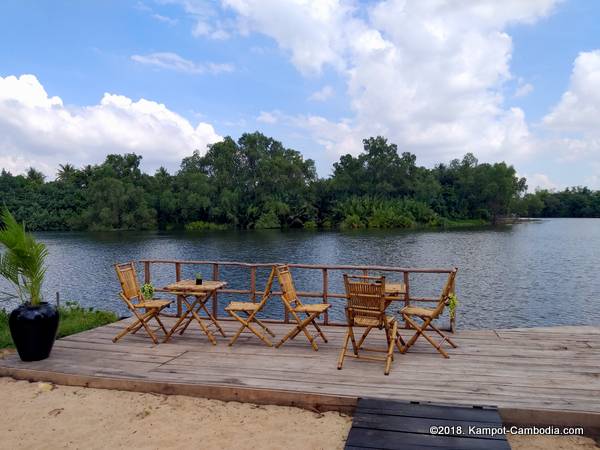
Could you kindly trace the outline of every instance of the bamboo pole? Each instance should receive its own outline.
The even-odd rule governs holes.
[[[252,302],[256,302],[256,268],[254,265],[252,268],[251,266],[250,281],[250,290]]]
[[[328,300],[328,270],[325,268],[322,269],[323,287],[322,291],[323,299],[323,303],[329,303]],[[324,313],[324,323],[325,325],[329,324],[329,313],[327,309]]]
[[[177,297],[177,310],[176,315],[177,317],[181,317],[183,313],[182,308],[182,298],[179,294]],[[181,263],[176,261],[175,265],[175,269],[176,281],[180,281],[181,279]]]
[[[212,311],[213,317],[218,318],[218,293],[215,291],[213,295],[212,302]],[[219,263],[214,263],[212,264],[213,268],[213,280],[218,282],[219,278]]]

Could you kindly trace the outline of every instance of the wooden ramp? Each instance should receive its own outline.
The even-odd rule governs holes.
[[[354,414],[353,423],[346,444],[346,450],[377,449],[428,450],[434,449],[463,450],[511,450],[504,434],[494,434],[491,430],[497,431],[502,425],[502,420],[496,407],[471,407],[413,403],[376,399],[360,398]],[[432,426],[437,430],[432,433]],[[489,429],[490,433],[483,430]]]
[[[555,419],[565,412],[579,415],[575,423],[586,425],[584,419],[600,422],[600,327],[587,326],[502,330],[458,331],[453,338],[459,347],[449,350],[450,359],[444,359],[422,338],[406,355],[396,354],[390,375],[385,377],[383,363],[347,359],[342,370],[337,370],[336,364],[345,331],[343,327],[323,327],[330,341],[326,344],[319,341],[319,352],[314,352],[302,334],[279,349],[267,347],[254,336],[246,332],[232,348],[227,345],[228,339],[217,337],[218,345],[214,346],[192,325],[183,336],[175,335],[168,343],[155,346],[142,332],[126,337],[114,345],[110,340],[126,323],[116,323],[58,340],[51,356],[45,361],[22,363],[15,354],[0,360],[0,375],[33,380],[116,389],[202,396],[218,399],[301,406],[316,409],[353,410],[359,397],[469,405],[495,405],[514,418],[544,423],[539,412]],[[281,338],[292,325],[274,324],[271,329]],[[226,333],[230,337],[238,327],[237,323],[222,321]],[[382,331],[380,335],[382,347],[385,341]]]

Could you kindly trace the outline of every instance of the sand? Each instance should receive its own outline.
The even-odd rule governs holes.
[[[531,436],[509,435],[508,438],[512,450],[595,450],[600,449],[592,438],[577,436]]]
[[[228,402],[181,396],[170,396],[52,385],[47,383],[32,383],[0,377],[0,403],[2,410],[0,421],[0,447],[9,449],[36,448],[52,449],[61,448],[103,449],[108,448],[165,449],[169,448],[224,449],[342,449],[351,425],[351,418],[335,412],[320,414],[292,407],[264,406],[233,402]]]
[[[174,448],[220,449],[342,449],[351,426],[351,418],[334,412],[320,414],[296,408],[275,406],[263,406],[234,402],[227,402],[182,396],[171,396],[53,385],[48,383],[32,383],[0,377],[0,402],[3,414],[0,420],[0,449],[42,448],[47,449],[70,448],[102,449],[109,448],[164,449]],[[513,450],[600,450],[593,439],[585,437],[512,436],[507,437]]]

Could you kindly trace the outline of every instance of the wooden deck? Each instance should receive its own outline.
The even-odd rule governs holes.
[[[175,335],[169,343],[154,346],[142,332],[113,344],[111,339],[125,324],[116,323],[58,340],[51,357],[43,362],[21,363],[15,354],[0,360],[0,375],[59,383],[119,389],[194,395],[222,399],[293,405],[311,408],[348,410],[354,407],[359,397],[474,405],[495,405],[514,422],[544,422],[543,417],[557,417],[555,413],[544,416],[544,411],[572,412],[576,423],[600,423],[600,408],[600,327],[564,327],[500,330],[460,331],[453,336],[459,348],[449,350],[450,359],[443,359],[423,338],[405,355],[396,354],[390,376],[383,376],[383,363],[347,358],[342,371],[336,369],[336,361],[345,331],[343,327],[325,327],[330,343],[320,345],[320,352],[313,352],[302,334],[279,349],[266,347],[252,335],[244,333],[234,347],[229,347],[225,338],[217,337],[218,345],[214,346],[192,325],[184,336]],[[221,321],[229,336],[238,326],[237,322]],[[276,324],[271,328],[281,337],[291,325]]]
[[[484,429],[498,431],[504,424],[497,408],[489,407],[444,406],[428,404],[418,404],[389,400],[360,398],[353,417],[353,423],[346,442],[345,450],[379,449],[429,450],[433,449],[456,450],[511,450],[503,432],[494,435],[490,432],[484,433]],[[436,427],[440,432],[431,433],[431,427]]]

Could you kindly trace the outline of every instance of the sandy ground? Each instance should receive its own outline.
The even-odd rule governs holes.
[[[320,414],[292,407],[266,406],[179,396],[170,396],[51,385],[47,383],[32,383],[0,377],[0,403],[2,410],[0,421],[0,447],[4,449],[41,448],[47,449],[70,448],[101,449],[108,448],[165,449],[169,448],[224,449],[342,449],[351,425],[351,418],[332,412]]]
[[[593,440],[587,437],[575,436],[525,436],[509,435],[508,440],[511,446],[512,450],[595,450],[600,449]]]
[[[351,417],[331,412],[320,414],[296,408],[228,402],[181,396],[171,396],[53,385],[48,383],[32,383],[0,377],[0,403],[2,410],[0,421],[0,449],[49,449],[72,448],[99,449],[111,448],[166,449],[171,448],[236,449],[342,449],[351,426]],[[600,449],[592,439],[583,437],[508,436],[512,450],[595,450]]]

